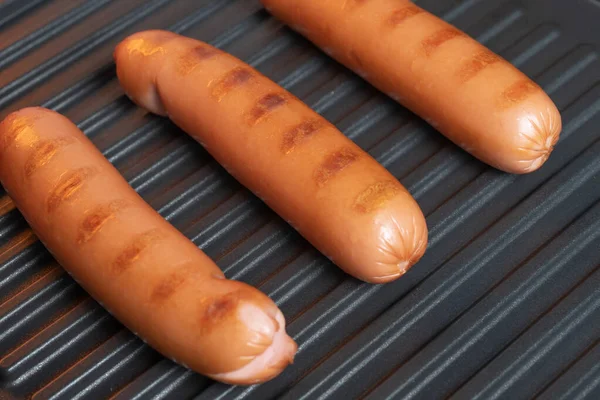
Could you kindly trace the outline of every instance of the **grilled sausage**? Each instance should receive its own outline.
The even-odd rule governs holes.
[[[548,158],[559,137],[562,126],[560,114],[553,102],[539,86],[509,63],[456,28],[407,0],[260,0],[270,12],[379,89],[417,114],[459,146],[481,160],[501,170],[519,174],[531,172],[541,167]]]
[[[258,290],[240,282],[226,280],[222,272],[204,253],[144,202],[77,127],[64,117],[54,112],[40,108],[27,108],[11,114],[0,124],[0,181],[39,238],[62,265],[90,294],[131,330],[169,358],[220,381],[237,384],[250,384],[265,381],[275,376],[291,362],[296,350],[296,343],[286,334],[284,317],[274,303]]]
[[[139,105],[157,114],[166,115],[201,144],[233,175],[293,226],[318,249],[349,274],[368,282],[378,283],[389,282],[403,275],[424,253],[427,242],[426,222],[418,205],[402,185],[382,166],[329,123],[288,92],[240,60],[205,43],[164,31],[148,31],[135,34],[119,44],[115,51],[118,77],[127,94]]]

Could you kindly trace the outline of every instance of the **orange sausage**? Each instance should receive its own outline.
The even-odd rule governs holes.
[[[519,174],[531,172],[541,167],[548,158],[559,137],[562,126],[560,114],[553,102],[540,87],[509,63],[456,28],[407,0],[260,0],[270,12],[379,89],[417,114],[459,146],[481,160],[501,170]]]
[[[144,202],[77,127],[64,117],[54,112],[39,108],[27,108],[11,114],[0,124],[0,181],[39,238],[62,265],[94,298],[130,329],[166,356],[183,365],[220,381],[237,384],[250,384],[265,381],[279,374],[292,360],[297,348],[295,342],[285,333],[285,321],[281,312],[267,296],[244,283],[228,280],[214,263],[191,242]]]
[[[198,141],[233,175],[293,226],[318,249],[348,273],[367,282],[382,283],[397,279],[423,255],[427,242],[427,226],[421,210],[407,191],[390,173],[333,126],[291,94],[238,59],[202,42],[163,31],[149,31],[136,34],[120,43],[115,52],[118,77],[126,92],[136,103],[153,112],[169,116],[174,122]]]

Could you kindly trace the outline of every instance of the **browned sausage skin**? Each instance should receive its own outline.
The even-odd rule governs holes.
[[[552,101],[540,87],[513,66],[459,30],[407,0],[260,0],[270,12],[385,93],[419,115],[455,143],[481,160],[501,170],[519,174],[531,172],[541,167],[548,158],[558,140],[562,126],[560,113]]]
[[[423,255],[427,242],[427,227],[420,208],[403,186],[382,166],[324,119],[282,88],[243,62],[202,42],[163,31],[148,31],[135,34],[122,42],[115,51],[118,77],[127,94],[137,103],[148,110],[167,116],[198,141],[231,173],[293,226],[317,248],[348,273],[367,282],[384,283],[399,278]]]
[[[197,247],[146,204],[76,126],[59,114],[40,108],[27,108],[11,114],[0,125],[0,180],[36,234],[68,272],[96,299],[130,329],[166,356],[201,373],[227,383],[250,384],[265,381],[275,376],[292,361],[297,345],[285,332],[285,321],[283,315],[272,301],[258,290],[240,282],[226,280],[217,266]]]

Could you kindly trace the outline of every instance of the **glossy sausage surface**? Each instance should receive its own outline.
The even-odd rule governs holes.
[[[118,77],[126,92],[136,103],[153,112],[167,116],[198,141],[233,175],[278,213],[324,254],[348,273],[367,282],[382,283],[397,279],[423,255],[427,242],[427,227],[421,210],[410,194],[387,170],[324,119],[288,92],[240,60],[202,42],[163,31],[148,31],[135,34],[122,42],[115,51]]]
[[[78,128],[63,116],[42,108],[27,108],[11,114],[0,124],[0,181],[39,238],[62,265],[90,294],[131,330],[167,357],[210,377],[228,383],[247,384],[265,381],[275,376],[292,361],[296,348],[294,341],[286,334],[284,317],[274,303],[260,291],[243,283],[227,280],[217,266],[196,246],[145,203]]]
[[[561,116],[553,102],[539,86],[512,65],[458,29],[407,0],[261,0],[267,10],[382,91],[417,114],[459,146],[484,162],[504,171],[519,174],[531,172],[541,167],[550,155],[562,129]]]

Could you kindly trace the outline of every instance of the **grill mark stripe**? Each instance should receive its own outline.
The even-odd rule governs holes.
[[[75,138],[67,137],[42,141],[35,145],[33,152],[28,157],[24,165],[24,170],[25,178],[28,179],[39,169],[50,162],[61,149],[75,142]]]
[[[32,146],[39,140],[39,138],[34,129],[34,122],[40,119],[39,117],[33,116],[27,116],[27,117],[16,114],[10,114],[0,125],[0,154],[2,154],[6,149],[14,144],[23,143],[21,144]]]
[[[421,8],[413,4],[412,4],[402,8],[394,11],[389,18],[388,21],[389,24],[394,27],[398,26],[402,24],[411,18],[417,15],[424,13],[425,11]]]
[[[380,208],[396,196],[402,191],[402,187],[396,182],[392,181],[383,181],[374,183],[358,194],[353,204],[353,209],[360,213],[368,213]]]
[[[75,198],[92,176],[96,175],[98,171],[91,167],[83,167],[66,173],[61,177],[58,183],[51,192],[46,202],[46,207],[48,214],[52,214],[54,212],[63,204]]]
[[[121,252],[115,259],[113,263],[113,268],[117,273],[121,273],[129,269],[152,244],[158,240],[162,239],[164,237],[158,228],[155,228],[140,234],[131,241]]]
[[[222,101],[225,96],[233,90],[249,82],[256,74],[248,67],[237,67],[228,72],[217,82],[215,84],[211,90],[212,95],[218,102]]]
[[[500,100],[500,107],[507,108],[516,105],[524,101],[533,94],[537,93],[542,90],[537,84],[530,80],[531,79],[526,78],[518,81],[513,84],[506,89],[501,95]]]
[[[194,275],[196,275],[200,272],[195,264],[184,264],[186,265],[177,266],[175,270],[163,278],[153,289],[150,296],[151,302],[158,304],[163,303],[175,294],[178,289]]]
[[[359,158],[359,154],[348,148],[344,148],[334,152],[327,156],[315,172],[315,179],[318,186],[321,187],[325,186],[329,181],[349,166],[356,162]]]
[[[294,151],[295,148],[301,143],[313,136],[324,128],[326,124],[321,119],[313,118],[314,119],[309,119],[295,126],[284,133],[281,149],[284,154],[288,154]]]
[[[481,72],[490,66],[502,61],[500,57],[488,49],[484,49],[474,55],[472,59],[468,61],[459,69],[458,74],[459,79],[464,83],[472,79],[476,76]]]
[[[440,46],[447,42],[457,38],[466,36],[464,33],[453,27],[449,27],[436,32],[427,38],[422,42],[422,47],[425,53],[428,57],[432,55]]]
[[[255,105],[250,111],[248,115],[248,122],[250,126],[255,125],[279,108],[288,103],[286,94],[280,93],[271,93],[262,97]]]
[[[131,205],[128,201],[119,199],[113,201],[108,204],[103,204],[93,209],[91,213],[87,214],[79,227],[76,242],[80,245],[91,241],[107,222],[115,218],[117,213]]]
[[[182,75],[189,75],[201,62],[206,60],[211,59],[217,56],[221,53],[218,49],[208,45],[203,44],[195,47],[183,55],[178,59],[177,68],[178,72]]]

